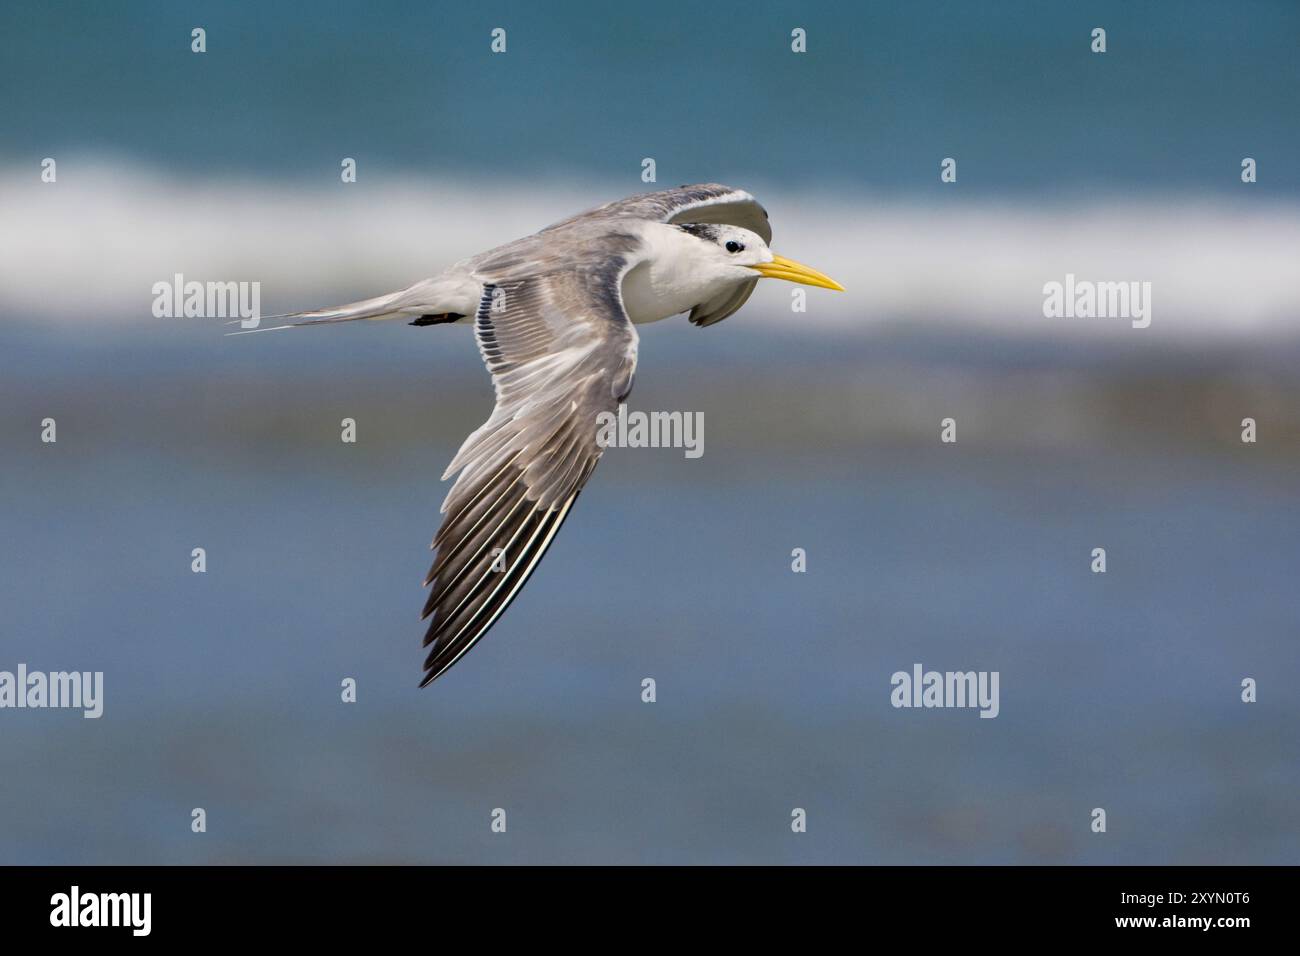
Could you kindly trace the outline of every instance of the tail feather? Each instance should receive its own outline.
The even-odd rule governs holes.
[[[291,319],[298,320],[279,325],[228,333],[232,335],[247,334],[320,324],[328,324],[366,319],[378,320],[398,317],[404,314],[400,298],[407,293],[403,291],[326,309],[290,313],[264,317],[270,319]]]
[[[237,335],[314,325],[363,320],[382,320],[398,318],[414,318],[417,325],[432,324],[442,321],[456,321],[449,316],[462,317],[463,300],[468,294],[470,303],[476,304],[478,289],[474,283],[466,290],[464,280],[453,280],[450,285],[441,278],[423,281],[401,291],[330,308],[262,317],[268,319],[296,319],[285,324],[248,329],[227,334]],[[229,324],[245,321],[239,318]]]

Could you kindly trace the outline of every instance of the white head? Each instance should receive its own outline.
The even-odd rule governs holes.
[[[841,291],[843,287],[822,273],[773,253],[763,238],[753,231],[733,225],[709,223],[655,224],[648,225],[646,236],[653,252],[642,265],[630,272],[624,283],[625,304],[634,322],[652,321],[692,309],[702,303],[726,294],[726,290],[761,277],[775,278]]]
[[[675,226],[696,240],[691,249],[692,266],[718,283],[754,280],[756,271],[759,276],[783,279],[797,283],[844,291],[841,285],[822,273],[772,252],[762,237],[748,229],[728,224],[686,223]]]

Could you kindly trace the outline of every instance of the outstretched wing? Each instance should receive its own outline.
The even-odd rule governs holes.
[[[746,191],[719,184],[696,184],[644,194],[615,201],[551,227],[556,229],[584,218],[636,218],[669,223],[693,222],[734,225],[753,231],[770,244],[772,231],[766,210]],[[717,296],[696,306],[690,313],[689,320],[699,326],[708,326],[725,319],[744,305],[758,283],[756,278],[728,288]]]
[[[591,218],[636,218],[669,223],[693,222],[735,225],[755,232],[770,244],[772,234],[767,212],[748,191],[720,184],[710,183],[683,186],[629,197],[612,202],[550,227],[557,228],[578,219]]]
[[[437,554],[424,584],[432,586],[422,617],[432,617],[424,642],[430,649],[421,686],[426,686],[458,661],[498,619],[532,573],[564,521],[604,450],[596,442],[599,412],[613,412],[630,391],[636,364],[637,335],[623,308],[620,286],[628,261],[616,255],[587,267],[486,281],[475,322],[476,337],[485,362],[494,379],[496,404],[490,419],[466,440],[442,477],[460,472],[442,507],[445,517],[432,545]]]

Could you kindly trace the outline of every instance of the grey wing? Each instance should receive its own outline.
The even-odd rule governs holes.
[[[638,218],[669,223],[699,222],[735,225],[753,231],[770,244],[772,234],[767,212],[748,191],[720,184],[710,183],[683,186],[629,197],[612,202],[552,225],[547,229],[557,229],[587,218]]]
[[[443,505],[444,520],[434,540],[435,559],[424,584],[432,586],[422,617],[432,617],[424,642],[430,649],[421,686],[426,686],[458,661],[493,625],[527,581],[559,529],[604,450],[596,442],[598,413],[613,412],[631,390],[638,337],[624,310],[619,291],[627,260],[614,256],[605,262],[566,271],[486,283],[475,321],[476,339],[495,384],[496,404],[490,419],[466,440],[443,476],[460,472]]]

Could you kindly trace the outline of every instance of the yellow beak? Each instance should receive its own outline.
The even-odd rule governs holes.
[[[826,275],[805,265],[779,255],[774,255],[772,262],[749,266],[765,277],[782,279],[797,283],[840,291],[845,291],[844,287]]]

